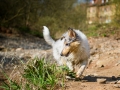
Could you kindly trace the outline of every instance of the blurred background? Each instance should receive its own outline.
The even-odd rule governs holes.
[[[88,35],[86,36],[93,36],[97,37],[102,36],[109,36],[115,34],[119,31],[120,23],[120,0],[0,0],[0,32],[3,33],[26,33],[34,35],[39,37],[43,37],[42,32],[43,27],[41,26],[46,26],[50,29],[52,37],[54,38],[58,38],[63,32],[67,31],[68,27],[79,29],[85,33]]]
[[[49,86],[54,86],[54,82],[56,88],[60,90],[99,90],[113,90],[117,90],[120,86],[120,0],[0,0],[0,90],[2,90],[1,88],[4,81],[4,85],[5,83],[4,90],[11,90],[36,90],[35,89],[43,86],[53,90],[55,88]],[[56,75],[59,76],[55,69],[50,63],[49,67],[51,68],[46,68],[46,65],[37,63],[38,57],[40,60],[38,61],[43,61],[44,57],[47,62],[56,63],[52,55],[52,47],[46,43],[43,37],[42,30],[43,32],[43,26],[47,26],[50,30],[51,36],[55,39],[60,38],[63,33],[67,31],[69,27],[80,30],[85,33],[88,39],[90,46],[90,53],[91,55],[89,61],[90,62],[86,70],[84,75],[83,75],[81,80],[76,82],[71,78],[71,80],[65,80],[65,72],[61,69],[60,73],[60,78],[56,79]],[[104,84],[97,84],[99,83],[98,79],[101,79],[101,81],[104,81]],[[45,70],[49,70],[44,73],[40,72]],[[55,74],[51,71],[53,67]],[[51,78],[46,79],[46,75],[49,77]],[[64,72],[64,77],[63,75],[61,72]],[[26,74],[26,77],[22,77]],[[10,76],[8,78],[6,74]],[[85,79],[82,78],[85,76]],[[28,66],[28,70],[26,69]],[[50,69],[50,73],[49,75],[49,71]],[[39,67],[40,64],[40,69]],[[41,74],[38,73],[43,73]],[[73,77],[72,73],[71,74]]]

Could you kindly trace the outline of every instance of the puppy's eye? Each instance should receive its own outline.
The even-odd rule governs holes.
[[[70,43],[66,43],[66,46],[70,46]]]

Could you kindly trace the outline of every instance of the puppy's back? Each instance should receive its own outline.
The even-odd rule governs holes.
[[[88,56],[90,55],[90,49],[87,37],[86,36],[86,35],[79,30],[75,30],[75,31],[78,35],[82,45],[85,49]]]

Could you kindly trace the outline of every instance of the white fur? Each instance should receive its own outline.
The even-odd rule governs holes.
[[[78,68],[80,69],[76,72],[76,76],[79,77],[80,77],[80,76],[83,72],[87,64],[89,56],[90,56],[90,50],[87,38],[82,32],[78,30],[74,30],[77,34],[79,37],[81,44],[81,45],[76,53],[71,53],[68,57],[62,56],[60,55],[64,47],[64,41],[65,39],[60,40],[60,39],[56,41],[53,40],[50,36],[50,34],[49,29],[45,26],[42,27],[44,28],[43,31],[44,38],[48,44],[52,45],[53,49],[53,55],[54,57],[57,61],[59,65],[67,65],[72,72],[74,68],[73,64],[72,66],[72,61],[79,61],[83,60],[83,62],[78,64],[79,65],[74,66],[77,68]],[[64,34],[62,35],[65,36],[68,34],[66,33]]]
[[[84,35],[81,31],[78,30],[75,30],[76,33],[81,37],[82,41],[82,46],[87,50],[85,50],[88,56],[90,56],[90,49],[88,41],[86,35],[85,37],[85,33]]]
[[[43,26],[44,30],[43,28],[43,34],[44,38],[48,44],[53,46],[53,45],[55,41],[51,38],[49,30],[46,26]]]

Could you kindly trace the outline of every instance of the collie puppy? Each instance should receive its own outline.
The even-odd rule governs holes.
[[[79,78],[82,74],[88,62],[88,58],[90,57],[90,49],[89,44],[87,38],[80,30],[76,30],[71,28],[69,28],[67,32],[62,35],[60,39],[56,40],[56,41],[51,38],[49,30],[46,26],[43,26],[43,35],[45,40],[48,44],[52,46],[53,50],[53,55],[59,65],[67,65],[71,71],[74,71],[72,72],[76,73],[76,78]]]

